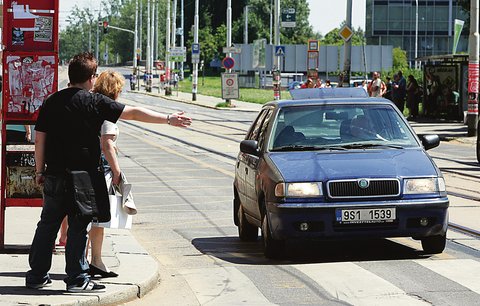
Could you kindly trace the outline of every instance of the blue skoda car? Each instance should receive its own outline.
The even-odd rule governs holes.
[[[403,116],[391,101],[381,98],[369,98],[362,88],[326,88],[322,89],[300,89],[291,91],[294,100],[270,102],[264,105],[240,146],[235,172],[233,211],[240,239],[246,241],[257,240],[259,227],[263,237],[265,257],[275,257],[281,254],[287,239],[340,239],[410,237],[421,240],[423,250],[427,253],[440,253],[445,249],[449,205],[443,175],[426,151],[439,145],[438,135],[416,135]]]

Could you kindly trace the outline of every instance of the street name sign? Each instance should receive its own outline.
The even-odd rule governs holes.
[[[237,54],[241,53],[241,47],[236,47],[232,46],[234,47],[223,47],[223,53],[232,53]]]

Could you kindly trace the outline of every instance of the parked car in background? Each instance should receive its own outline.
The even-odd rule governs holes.
[[[449,205],[443,176],[426,151],[439,145],[439,137],[435,135],[417,135],[393,103],[383,98],[369,98],[363,89],[349,88],[293,89],[291,93],[295,100],[270,102],[264,105],[240,146],[235,170],[233,212],[240,239],[244,241],[257,240],[259,227],[263,238],[265,257],[279,257],[288,239],[351,239],[401,237],[410,237],[421,240],[423,250],[427,253],[440,253],[445,249]]]

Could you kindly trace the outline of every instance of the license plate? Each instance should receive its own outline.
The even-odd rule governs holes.
[[[358,223],[380,223],[393,222],[396,218],[396,212],[395,208],[368,208],[364,209],[336,209],[336,221],[343,224]]]

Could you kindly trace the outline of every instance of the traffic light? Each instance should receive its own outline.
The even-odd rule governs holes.
[[[108,33],[108,21],[103,21],[103,33],[106,34]]]

